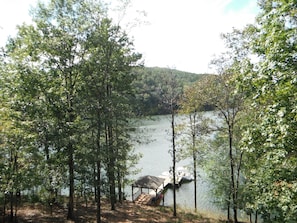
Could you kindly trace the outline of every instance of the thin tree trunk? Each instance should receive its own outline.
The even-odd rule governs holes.
[[[73,135],[72,129],[69,136],[68,134],[68,143],[67,147],[68,157],[69,180],[69,197],[68,210],[67,219],[70,220],[74,220],[74,169],[74,145],[71,139],[71,135],[72,137]],[[68,108],[66,116],[66,120],[70,122],[71,123],[73,123],[75,119],[75,115],[74,113],[72,97],[73,97],[73,87],[75,86],[71,86],[72,82],[72,74],[70,73],[68,78],[65,79],[66,85],[66,89],[70,90],[67,94],[67,106]]]
[[[173,216],[175,217],[177,216],[176,207],[176,176],[175,172],[176,166],[176,162],[175,139],[175,116],[173,106],[171,103],[172,111],[171,110],[172,114],[171,126],[172,130],[172,137],[173,155],[173,206],[174,204]]]
[[[194,172],[194,199],[195,209],[195,213],[197,210],[197,172],[196,167],[197,169],[197,159],[196,154],[193,154],[193,158]]]
[[[68,146],[68,151],[69,155],[68,159],[69,177],[69,195],[68,212],[67,219],[72,220],[74,220],[74,165],[73,150],[73,146],[74,145],[70,144]]]
[[[10,220],[8,221],[13,222],[13,192],[10,192]]]
[[[123,180],[122,177],[122,171],[121,164],[119,163],[116,168],[117,174],[117,180],[118,196],[118,200],[121,204],[123,200],[122,185]],[[119,157],[120,155],[119,151],[121,148],[120,140],[119,139],[118,134],[118,130],[116,129],[115,133],[116,145],[116,156]],[[116,120],[116,124],[115,122],[116,128],[118,128],[118,120]]]
[[[97,223],[101,223],[101,192],[100,188],[101,174],[101,165],[100,158],[97,162],[97,176],[96,185],[97,195],[96,200],[97,208],[96,213],[97,219]]]
[[[195,213],[197,210],[197,164],[196,147],[196,133],[195,129],[196,123],[196,115],[194,115],[194,117],[192,118],[194,118],[193,122],[194,126],[192,134],[193,146],[193,157],[194,173],[194,197],[195,209]]]
[[[108,173],[110,192],[110,196],[111,210],[115,210],[116,196],[115,172],[115,166],[116,160],[114,148],[113,143],[114,145],[113,138],[114,138],[113,133],[113,127],[112,123],[113,119],[113,110],[112,103],[110,103],[110,104],[108,108],[108,119],[105,126],[105,131],[106,143],[108,150],[108,163],[107,165],[108,169]],[[108,81],[106,85],[106,93],[107,99],[111,102],[112,99],[111,97],[112,95],[112,88],[109,78]]]
[[[5,192],[3,193],[4,197],[3,210],[3,218],[2,222],[5,223],[6,213],[6,193]]]
[[[100,143],[101,138],[102,128],[101,115],[100,110],[97,110],[97,126],[96,145],[96,155],[97,153],[96,159],[97,175],[95,176],[96,180],[95,182],[96,184],[95,189],[96,187],[96,195],[95,195],[97,207],[96,205],[96,215],[97,223],[101,223],[101,158],[102,160],[101,152],[102,154],[101,147],[101,141]],[[99,99],[98,104],[98,109],[100,106],[101,101],[100,100]],[[98,97],[100,99],[100,93]]]
[[[232,205],[233,213],[234,223],[236,223],[238,222],[237,215],[237,203],[235,179],[234,166],[233,148],[232,145],[232,128],[229,123],[229,154],[230,164],[231,180],[231,184],[232,202],[233,203]]]
[[[93,174],[94,188],[94,193],[95,203],[97,203],[97,166],[95,161],[94,163],[93,170]]]
[[[192,136],[192,148],[193,166],[194,184],[194,201],[195,213],[197,210],[197,164],[196,147],[196,129],[195,131],[196,123],[196,116],[194,113],[193,118],[191,114],[190,115],[191,130]]]
[[[106,144],[108,148],[109,157],[108,158],[108,166],[107,164],[108,170],[108,176],[109,182],[110,196],[111,210],[115,210],[116,197],[115,186],[116,188],[115,181],[115,172],[114,168],[115,164],[115,160],[112,142],[112,130],[111,126],[107,125],[106,126]]]
[[[51,175],[49,175],[48,178],[49,178],[50,194],[50,200],[48,201],[49,203],[51,215],[52,215],[53,198],[57,199],[57,194],[55,192],[53,187],[52,186],[52,180],[53,180]],[[47,138],[47,136],[44,141],[44,147],[46,158],[46,162],[48,165],[49,170],[51,170],[50,156],[49,149],[49,144]]]
[[[18,204],[18,200],[20,197],[20,193],[19,184],[20,186],[19,178],[17,178],[16,181],[17,188],[16,189],[14,200],[15,207],[14,210],[14,222],[17,222],[17,218]],[[16,154],[14,158],[15,166],[15,174],[18,175],[19,166],[18,165],[18,154]]]
[[[116,193],[115,189],[116,187],[115,182],[115,178],[114,163],[115,163],[113,159],[115,158],[112,158],[110,163],[109,168],[111,169],[110,172],[110,196],[111,206],[111,210],[115,210],[116,197]]]
[[[229,200],[227,206],[227,218],[228,222],[231,222],[230,208],[230,203],[231,197],[229,192]]]
[[[122,180],[119,168],[117,171],[118,171],[117,173],[117,177],[118,191],[118,198],[120,203],[122,203],[123,199],[122,192]]]

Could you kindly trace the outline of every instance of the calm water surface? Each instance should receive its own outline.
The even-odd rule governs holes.
[[[167,171],[172,167],[172,157],[169,151],[172,149],[171,134],[171,123],[170,116],[157,116],[150,120],[143,120],[137,130],[138,134],[142,136],[149,142],[135,145],[136,151],[142,154],[143,156],[136,167],[142,170],[132,178],[136,180],[139,176],[149,175],[158,176],[162,174],[162,172]],[[217,213],[219,215],[224,215],[224,213],[212,203],[212,198],[209,192],[210,185],[205,181],[204,177],[198,178],[197,193],[197,202],[198,210],[201,212]],[[178,206],[189,209],[194,209],[194,182],[183,184],[177,191],[177,202]],[[172,190],[168,190],[165,196],[165,205],[170,206],[173,204],[173,195]],[[189,159],[178,162],[176,166],[188,166],[192,164],[191,160]],[[175,123],[181,123],[183,119],[177,118]],[[201,169],[199,175],[203,176]],[[127,199],[131,199],[131,191],[130,195]]]

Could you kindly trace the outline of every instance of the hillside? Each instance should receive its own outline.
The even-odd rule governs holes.
[[[132,101],[135,106],[135,110],[136,114],[141,115],[154,115],[167,114],[169,113],[168,108],[164,105],[161,91],[164,86],[168,85],[168,81],[169,81],[173,78],[179,86],[176,89],[180,95],[183,91],[186,86],[190,85],[197,81],[206,74],[199,74],[191,73],[173,69],[166,68],[152,67],[144,67],[142,68],[137,68],[133,70],[135,74],[134,88],[136,89],[136,101]]]

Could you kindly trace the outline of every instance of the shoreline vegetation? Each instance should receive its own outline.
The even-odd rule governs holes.
[[[180,222],[187,223],[185,222],[202,223],[217,223],[226,222],[226,220],[215,216],[210,213],[206,215],[186,209],[178,209],[177,217],[173,217],[171,207],[159,206],[152,206],[136,204],[130,201],[125,201],[116,204],[116,211],[111,210],[107,199],[102,199],[101,222],[116,223],[124,223],[128,222],[139,223],[157,223]],[[85,205],[84,202],[78,202],[75,206],[75,221],[67,220],[67,206],[59,205],[53,205],[51,209],[48,205],[44,205],[40,203],[30,204],[32,203],[24,203],[18,208],[17,215],[17,220],[13,222],[24,223],[34,222],[45,223],[53,222],[62,223],[91,223],[96,222],[96,208],[94,204]],[[3,216],[0,222],[4,222]],[[5,222],[10,221],[7,218]]]

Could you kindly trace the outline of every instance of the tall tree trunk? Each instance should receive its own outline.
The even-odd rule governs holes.
[[[101,163],[100,158],[97,162],[97,176],[96,185],[97,195],[96,199],[97,207],[96,213],[97,219],[97,223],[101,223],[101,192],[100,187],[101,175]]]
[[[69,195],[68,212],[67,219],[72,220],[74,220],[74,168],[74,145],[71,138],[75,135],[74,134],[72,129],[67,129],[70,131],[70,135],[68,135],[68,143],[67,147],[68,159],[69,179]],[[72,79],[72,73],[70,72],[68,77],[66,77],[65,81],[66,85],[66,89],[70,92],[67,92],[67,104],[66,121],[70,123],[72,123],[75,121],[75,117],[73,101],[73,95],[74,87]]]
[[[193,163],[194,185],[194,199],[195,213],[197,210],[197,163],[196,146],[196,129],[195,131],[196,123],[196,116],[194,113],[193,117],[193,121],[192,119],[192,115],[190,115],[190,119],[192,130],[192,137],[193,157]]]
[[[233,134],[232,125],[231,127],[229,123],[229,153],[230,167],[231,181],[231,185],[232,201],[232,205],[233,213],[234,223],[236,223],[238,222],[237,215],[237,201],[236,190],[237,192],[235,179],[234,166],[233,148],[232,143],[233,138]]]
[[[13,191],[9,192],[10,196],[10,217],[9,222],[13,222],[13,212],[14,214],[13,209],[13,199],[14,201],[13,196],[13,192],[11,192]]]
[[[108,175],[110,192],[110,196],[111,210],[115,210],[116,196],[115,172],[115,166],[116,160],[114,148],[114,144],[113,139],[114,141],[113,130],[113,124],[112,124],[114,116],[113,114],[112,99],[112,87],[110,81],[109,72],[105,72],[109,75],[106,76],[108,77],[106,87],[106,96],[108,100],[110,103],[107,108],[107,114],[108,120],[106,121],[105,128],[105,132],[106,144],[108,151],[108,162],[107,166],[108,170]],[[109,70],[108,68],[107,71]]]
[[[113,137],[112,128],[109,123],[106,126],[106,134],[105,132],[106,139],[106,143],[108,151],[108,162],[107,166],[108,170],[107,169],[108,175],[110,195],[110,198],[111,210],[115,210],[116,196],[115,187],[116,189],[115,180],[115,155],[113,149],[114,151],[112,140]]]
[[[5,192],[3,192],[4,203],[3,204],[3,215],[2,222],[4,223],[5,222],[6,214],[6,196],[7,196]]]
[[[110,172],[109,178],[110,184],[110,196],[111,206],[111,210],[115,210],[116,198],[116,192],[115,175],[115,168],[114,170],[115,163],[115,159],[113,154],[112,152],[112,157],[111,157],[109,166]]]
[[[123,182],[122,175],[122,171],[124,171],[119,161],[118,164],[116,168],[117,180],[118,196],[118,200],[121,204],[123,200],[122,185],[122,180]],[[119,151],[120,150],[122,146],[118,136],[118,121],[116,118],[116,124],[115,122],[116,129],[115,133],[116,145],[116,156],[118,160],[121,155]]]
[[[175,138],[175,117],[173,105],[171,104],[172,119],[171,119],[172,137],[173,156],[173,206],[174,204],[173,216],[175,217],[177,216],[176,207],[176,159]]]
[[[122,188],[122,181],[120,169],[118,169],[117,172],[117,177],[118,193],[118,198],[120,203],[122,203],[123,199]]]
[[[194,199],[195,213],[197,210],[197,169],[196,171],[197,165],[197,158],[195,153],[194,155],[195,151],[194,151],[193,155],[193,159],[194,175]]]
[[[96,192],[97,192],[95,196],[96,200],[96,205],[97,203],[96,210],[96,215],[97,223],[101,223],[101,157],[101,142],[100,144],[102,126],[101,125],[100,115],[100,111],[97,111],[97,126],[96,145],[96,155],[97,153],[96,160],[97,158],[96,164],[97,170],[94,171],[97,172],[95,184],[96,184],[95,189],[96,187]],[[99,100],[99,104],[100,106],[100,102]]]
[[[73,146],[70,142],[68,145],[68,159],[69,177],[69,195],[68,212],[67,219],[72,220],[74,220],[74,165],[73,150]]]
[[[54,199],[56,200],[57,198],[57,193],[54,192],[56,192],[53,187],[52,184],[53,179],[51,175],[48,176],[49,181],[49,185],[50,189],[49,188],[50,196],[50,200],[48,200],[50,206],[51,216],[52,214],[52,207]],[[44,144],[44,148],[46,157],[46,162],[48,166],[48,167],[50,171],[52,167],[51,166],[50,159],[49,144],[47,138],[48,137],[46,137],[43,144]]]
[[[231,217],[230,210],[231,206],[230,208],[231,198],[231,192],[232,194],[231,189],[232,191],[231,186],[231,182],[230,185],[230,189],[229,187],[230,190],[227,203],[227,218],[228,222],[231,222]]]
[[[97,202],[97,164],[98,163],[94,162],[93,169],[93,175],[94,189],[94,194],[95,202]]]

